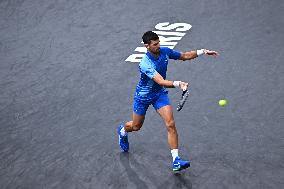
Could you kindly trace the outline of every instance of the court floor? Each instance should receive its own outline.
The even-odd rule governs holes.
[[[0,189],[59,189],[150,188],[202,188],[244,188],[284,188],[284,68],[282,51],[284,38],[284,1],[246,0],[235,1],[231,0],[202,1],[182,0],[171,1],[129,0],[83,0],[79,1],[55,0],[44,1],[26,0],[1,0],[0,8]],[[188,81],[190,85],[190,96],[181,112],[173,111],[179,135],[179,149],[181,157],[191,160],[191,168],[174,175],[171,170],[171,156],[167,141],[167,132],[162,120],[151,106],[148,111],[141,131],[129,134],[130,148],[129,153],[122,153],[119,148],[116,132],[117,125],[131,119],[133,98],[135,88],[139,79],[138,62],[143,54],[142,34],[147,30],[158,31],[164,45],[179,51],[185,51],[206,48],[218,51],[221,56],[214,58],[205,56],[189,61],[169,61],[167,76],[168,80],[181,80]],[[175,109],[181,93],[176,89],[169,89],[169,96]],[[228,99],[228,105],[222,108],[218,105],[218,99]]]

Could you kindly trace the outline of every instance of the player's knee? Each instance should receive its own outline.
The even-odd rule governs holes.
[[[172,131],[175,132],[176,131],[175,122],[174,120],[171,120],[166,122],[166,126],[168,130],[168,131]]]

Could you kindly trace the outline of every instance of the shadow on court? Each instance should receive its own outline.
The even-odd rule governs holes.
[[[133,184],[139,188],[151,188],[153,187],[148,187],[148,183],[140,179],[141,175],[141,173],[147,173],[142,177],[147,177],[153,184],[158,183],[157,180],[154,179],[152,174],[151,173],[152,170],[151,167],[147,167],[143,166],[144,165],[140,163],[129,153],[120,153],[120,163],[124,166],[125,170],[127,176]],[[164,182],[158,185],[157,188],[174,189],[172,188],[192,188],[192,183],[190,182],[190,178],[183,174],[185,172],[181,171],[183,172],[169,174],[167,178],[162,178],[161,180],[165,181]]]

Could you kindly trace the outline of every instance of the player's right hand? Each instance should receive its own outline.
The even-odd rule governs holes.
[[[181,81],[180,84],[180,88],[184,91],[188,89],[189,84],[186,82]]]

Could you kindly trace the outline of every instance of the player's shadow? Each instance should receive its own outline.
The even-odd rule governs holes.
[[[137,188],[145,189],[149,188],[147,184],[148,184],[152,185],[157,183],[157,180],[149,175],[150,171],[149,172],[142,166],[136,161],[130,153],[120,153],[120,161],[124,168],[128,178]],[[192,184],[190,180],[182,173],[184,172],[180,172],[178,173],[170,173],[168,178],[161,178],[161,180],[165,180],[165,182],[157,186],[157,188],[169,189],[182,188],[192,189]],[[140,179],[138,174],[137,173],[141,174],[148,175],[147,178],[150,179],[150,183],[148,183]],[[130,165],[130,161],[132,165],[131,167]]]
[[[192,185],[191,181],[187,178],[185,176],[182,172],[181,173],[177,173],[173,174],[167,178],[165,182],[158,186],[158,188],[169,189],[176,189],[176,188],[180,189],[184,188],[188,189],[192,189]]]
[[[147,189],[149,188],[146,183],[146,182],[140,179],[136,171],[132,168],[131,169],[130,162],[130,157],[132,164],[134,163],[136,165],[139,163],[137,162],[132,162],[134,159],[132,158],[131,157],[131,154],[127,153],[120,153],[120,161],[124,167],[127,174],[127,176],[132,183],[139,189]]]

